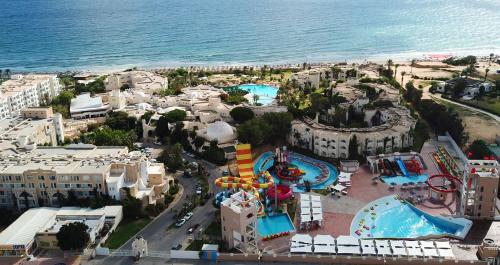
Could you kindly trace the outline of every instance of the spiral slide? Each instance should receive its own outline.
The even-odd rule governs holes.
[[[292,190],[289,186],[281,184],[278,184],[277,187],[277,197],[278,201],[282,201],[288,199],[292,197]],[[269,187],[267,195],[269,199],[276,199],[275,186],[270,186],[272,187]]]
[[[434,175],[428,178],[426,182],[429,187],[433,190],[438,192],[447,193],[452,193],[457,191],[460,185],[464,183],[458,178],[449,174],[437,174],[439,175]],[[436,186],[432,184],[432,179],[446,179],[454,184],[452,186],[445,188]]]

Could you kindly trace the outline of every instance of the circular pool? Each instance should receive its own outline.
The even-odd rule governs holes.
[[[257,95],[258,97],[257,103],[264,104],[262,105],[267,105],[271,104],[276,97],[278,90],[276,87],[268,85],[262,84],[244,84],[238,86],[239,89],[247,91],[249,94],[245,95],[245,96],[249,101],[253,103],[253,95]]]
[[[337,171],[334,166],[329,163],[296,153],[289,152],[290,163],[296,166],[305,172],[297,183],[298,185],[292,190],[295,192],[303,192],[305,188],[303,185],[305,179],[311,183],[311,189],[317,190],[324,189],[335,181],[337,177]],[[257,175],[260,172],[268,170],[274,163],[273,153],[269,151],[262,154],[254,163],[254,171]],[[281,181],[279,177],[274,172],[270,172],[276,183],[280,183]],[[328,176],[325,178],[320,178],[324,169],[325,167],[328,172]]]

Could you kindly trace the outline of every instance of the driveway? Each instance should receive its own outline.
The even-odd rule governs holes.
[[[211,200],[207,201],[205,205],[197,207],[193,212],[193,217],[180,228],[172,228],[167,231],[167,228],[177,220],[174,217],[174,209],[180,210],[187,196],[194,196],[197,177],[187,178],[180,176],[178,179],[184,190],[182,196],[172,208],[165,211],[156,218],[135,236],[141,236],[147,240],[149,251],[169,251],[172,247],[182,243],[189,237],[193,237],[193,234],[187,234],[189,227],[195,224],[200,224],[200,228],[205,228],[213,221],[216,210],[212,205]],[[195,161],[206,168],[209,174],[209,192],[215,192],[214,180],[221,175],[221,169],[211,163],[193,158],[183,155],[183,158],[190,162]],[[99,263],[106,264],[123,264],[131,262],[130,257],[107,257],[99,260]],[[119,248],[119,250],[131,250],[132,239]]]
[[[475,112],[479,112],[480,113],[488,116],[492,118],[497,122],[500,123],[500,117],[496,115],[483,110],[479,109],[463,104],[450,100],[443,98],[440,96],[432,95],[430,96],[434,99],[442,100],[452,104],[457,105]]]

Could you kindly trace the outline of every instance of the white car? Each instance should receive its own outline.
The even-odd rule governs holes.
[[[188,219],[186,219],[185,217],[177,221],[178,222],[174,225],[177,227],[180,227],[185,224]]]
[[[156,145],[161,146],[162,144],[162,143],[158,141],[153,143]]]
[[[190,212],[186,214],[183,218],[184,219],[187,221],[188,220],[193,216],[193,212]]]

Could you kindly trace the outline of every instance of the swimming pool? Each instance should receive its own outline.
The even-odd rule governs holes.
[[[383,181],[388,184],[393,183],[395,183],[397,185],[401,185],[407,183],[413,182],[414,183],[421,182],[425,182],[430,177],[426,174],[422,174],[420,175],[411,175],[407,177],[405,176],[395,176],[391,177],[385,176],[382,177]]]
[[[287,214],[281,214],[277,215],[263,217],[259,217],[257,220],[257,231],[260,237],[264,237],[285,232],[291,232],[295,231],[294,225]]]
[[[367,205],[356,214],[351,224],[351,234],[356,237],[363,238],[407,238],[450,237],[462,239],[466,236],[472,225],[472,221],[462,218],[435,216],[428,214],[408,203],[400,201],[397,196],[391,195],[372,202]]]
[[[297,182],[301,184],[306,180],[312,183],[317,182],[316,178],[321,174],[321,169],[317,166],[314,165],[314,163],[320,163],[324,165],[328,168],[329,172],[329,177],[325,180],[315,184],[311,185],[311,189],[319,190],[320,189],[324,189],[335,181],[337,177],[337,171],[335,167],[329,163],[315,159],[296,153],[289,152],[290,163],[296,165],[300,169],[304,170],[305,172],[301,179]],[[266,171],[274,164],[273,153],[270,151],[264,153],[255,161],[254,166],[254,172],[257,174],[262,171]],[[293,186],[293,192],[303,192],[306,190],[302,187]],[[270,172],[276,183],[280,183],[280,180],[274,172]]]
[[[256,101],[264,105],[268,105],[272,103],[272,102],[276,97],[278,90],[276,87],[268,85],[262,84],[246,84],[242,85],[239,85],[238,88],[246,91],[250,93],[245,96],[248,98],[251,103],[253,100],[253,95],[250,94],[256,94],[260,98]]]

